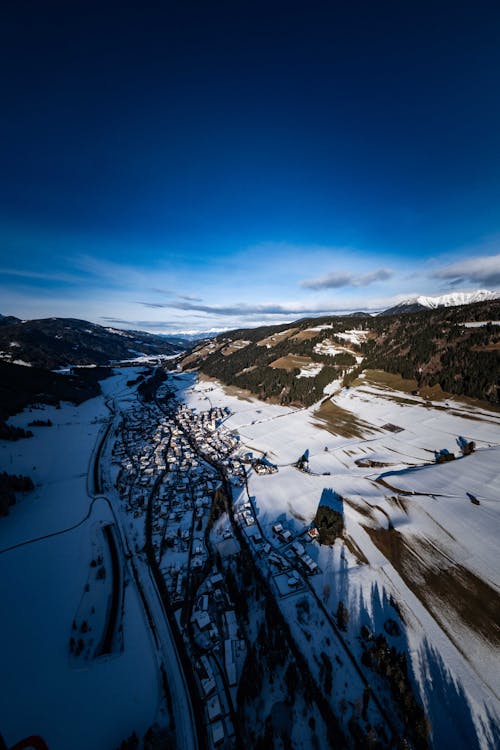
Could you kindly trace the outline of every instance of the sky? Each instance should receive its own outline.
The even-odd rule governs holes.
[[[496,2],[384,2],[189,0],[155,3],[3,1],[0,12],[0,313],[25,318],[61,316],[160,333],[220,330],[289,320],[324,313],[382,309],[413,295],[500,288],[500,5]]]

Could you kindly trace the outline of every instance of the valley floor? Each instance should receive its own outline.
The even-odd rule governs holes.
[[[0,521],[0,672],[4,687],[0,709],[0,731],[9,746],[32,733],[43,736],[52,750],[113,750],[135,730],[141,736],[160,716],[167,722],[158,656],[168,673],[177,743],[194,721],[207,733],[209,747],[237,748],[241,726],[274,733],[274,747],[283,748],[286,729],[295,748],[326,747],[333,717],[346,737],[355,723],[366,739],[374,728],[383,745],[406,728],[403,695],[410,701],[408,682],[424,707],[432,747],[492,750],[500,744],[500,581],[498,559],[500,513],[500,413],[455,401],[431,401],[367,379],[330,397],[318,408],[292,409],[236,396],[215,381],[199,380],[196,373],[172,371],[149,401],[140,398],[129,382],[138,372],[125,368],[103,383],[104,396],[80,405],[27,411],[10,421],[25,428],[32,419],[51,419],[53,427],[34,427],[35,437],[15,443],[0,441],[0,463],[10,473],[30,475],[36,484]],[[314,528],[319,505],[342,509],[344,529],[332,545],[320,545]],[[262,690],[252,698],[248,653],[260,655]],[[94,461],[102,443],[100,475],[106,498],[97,491]],[[305,673],[317,691],[307,695],[302,683]],[[457,458],[437,464],[436,457],[453,453]],[[189,691],[194,705],[181,717]],[[267,647],[273,632],[279,635],[273,649]],[[158,590],[169,606],[159,606]]]
[[[19,499],[7,517],[0,518],[0,672],[3,690],[0,705],[0,732],[9,747],[29,735],[41,735],[52,750],[113,749],[134,730],[145,731],[155,720],[159,700],[158,671],[149,631],[137,590],[124,579],[121,630],[126,644],[123,653],[119,637],[98,659],[85,659],[85,652],[100,645],[91,639],[101,631],[111,593],[112,574],[102,530],[116,521],[109,503],[104,499],[89,496],[91,456],[110,414],[101,396],[76,407],[70,404],[29,410],[11,420],[24,428],[33,419],[50,419],[54,426],[33,428],[34,438],[13,442],[0,441],[0,465],[10,473],[32,476],[36,488]],[[102,384],[108,396],[123,389],[131,371],[123,370]],[[106,575],[100,582],[91,562],[101,554]],[[71,639],[85,641],[85,648],[77,659],[69,647]],[[89,633],[81,632],[84,620],[89,624]]]
[[[304,544],[308,554],[319,566],[319,572],[310,579],[317,597],[333,617],[340,600],[350,615],[345,641],[360,656],[360,629],[363,624],[378,634],[395,611],[389,602],[396,602],[404,626],[394,645],[408,654],[414,680],[426,710],[435,747],[496,747],[499,741],[500,693],[500,582],[498,560],[498,537],[500,522],[500,414],[457,401],[434,402],[368,382],[341,391],[319,409],[296,410],[232,396],[221,385],[205,380],[188,385],[192,374],[186,373],[184,398],[190,407],[229,406],[231,413],[224,426],[240,435],[241,449],[262,457],[278,467],[277,473],[261,475],[251,470],[247,484],[261,531],[276,542],[272,527],[279,522]],[[312,525],[319,503],[327,500],[331,490],[343,498],[345,535],[330,548],[310,541],[304,532]],[[440,450],[456,454],[456,459],[439,465],[435,459]],[[318,653],[323,648],[311,618],[310,628]],[[460,448],[473,441],[476,451],[464,457]],[[302,472],[294,465],[305,453],[308,460]],[[292,606],[290,618],[297,616]],[[310,654],[312,645],[304,644]]]

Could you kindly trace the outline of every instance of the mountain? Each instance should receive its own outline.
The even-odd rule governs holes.
[[[53,318],[22,321],[16,318],[4,318],[0,319],[0,359],[8,363],[24,364],[51,369],[69,365],[105,365],[115,361],[130,359],[139,355],[174,355],[187,349],[188,343],[178,339],[173,343],[160,336],[143,332],[103,327],[83,320],[60,318]]]
[[[15,323],[22,322],[17,318],[13,316],[5,316],[1,314],[0,315],[0,326],[5,325],[13,324]]]
[[[402,313],[416,312],[420,310],[429,309],[435,309],[441,307],[451,307],[469,304],[500,298],[500,291],[477,290],[473,292],[457,292],[436,296],[429,296],[421,295],[413,297],[403,301],[381,313],[383,315],[396,315]]]
[[[448,393],[483,399],[497,404],[499,400],[500,344],[500,324],[487,324],[488,321],[500,321],[500,297],[461,305],[424,307],[400,316],[388,313],[372,316],[347,317],[342,316],[302,319],[293,323],[227,332],[194,347],[181,361],[181,367],[198,369],[206,375],[276,403],[308,406],[324,398],[324,388],[335,382],[349,384],[366,369],[384,370],[414,381],[414,389],[437,386]]]

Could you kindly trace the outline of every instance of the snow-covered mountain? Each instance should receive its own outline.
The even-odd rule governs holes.
[[[441,307],[452,307],[462,305],[475,303],[500,298],[500,291],[477,290],[473,292],[454,292],[442,295],[434,296],[420,295],[407,299],[384,311],[384,314],[395,314],[407,312],[414,312],[424,309],[435,309]]]

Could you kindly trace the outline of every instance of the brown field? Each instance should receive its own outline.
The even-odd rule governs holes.
[[[250,341],[239,339],[241,340],[236,340],[232,342],[227,346],[222,349],[221,352],[224,356],[227,356],[248,346],[251,342]]]
[[[358,437],[362,438],[379,431],[376,428],[360,419],[353,413],[340,407],[330,399],[326,399],[314,414],[319,423],[316,426],[327,430],[333,434],[345,437]]]
[[[356,559],[359,564],[368,564],[368,560],[362,551],[355,542],[349,535],[345,535],[344,542],[350,552],[354,555]]]
[[[361,386],[365,384],[374,385],[384,389],[395,390],[410,394],[414,391],[419,389],[416,380],[403,378],[399,375],[386,372],[382,370],[366,370],[364,373],[365,377],[356,379],[352,384],[353,387],[357,386]]]
[[[400,495],[410,495],[414,494],[410,491],[403,490],[394,486],[383,479],[379,477],[373,481],[376,482],[392,492],[394,492]]]
[[[281,342],[287,339],[299,330],[296,328],[291,328],[286,330],[279,333],[273,334],[257,342],[257,346],[268,346],[272,347]]]
[[[277,369],[292,370],[296,368],[300,368],[312,363],[313,360],[307,356],[302,356],[290,354],[280,358],[270,363],[270,367]]]
[[[182,367],[184,368],[191,364],[197,364],[200,360],[204,358],[210,354],[221,349],[223,345],[222,343],[218,344],[210,343],[198,350],[193,352],[187,356],[182,360]]]
[[[418,387],[417,381],[410,379],[405,379],[398,375],[380,370],[365,370],[365,378],[358,378],[352,383],[352,387],[367,385],[372,385],[387,391],[394,390],[409,394],[416,390],[420,397],[428,401],[424,406],[445,411],[447,406],[434,405],[429,401],[442,401],[451,400],[476,409],[482,409],[500,414],[500,406],[484,400],[476,399],[465,396],[459,396],[443,391],[439,385]],[[400,397],[395,394],[386,394],[387,398],[400,403],[417,404],[418,402]],[[467,417],[471,419],[484,420],[486,415],[477,415],[471,410],[470,414],[453,412],[457,416]]]
[[[363,516],[372,521],[376,524],[376,519],[371,507],[365,502],[361,503],[353,500],[349,497],[345,497],[344,499],[347,504]]]
[[[223,390],[227,395],[236,397],[241,400],[246,401],[253,401],[257,397],[248,390],[236,387],[236,386],[227,385],[220,381],[216,379],[204,374],[203,372],[199,371],[198,375],[200,380],[206,382],[211,382],[216,383],[221,386]]]
[[[357,379],[353,382],[352,386],[372,385],[384,390],[397,391],[408,394],[415,394],[427,400],[441,401],[452,397],[451,394],[444,392],[439,385],[432,386],[422,386],[420,389],[416,380],[403,378],[399,374],[389,373],[382,370],[366,370],[364,379]],[[394,394],[388,397],[404,403],[415,403],[414,401],[402,399]]]
[[[292,336],[291,335],[291,340],[302,341],[309,340],[314,338],[318,336],[320,332],[318,331],[314,331],[309,329],[305,329]]]
[[[396,530],[376,529],[364,526],[372,541],[390,562],[413,592],[422,602],[460,650],[464,653],[464,646],[450,630],[450,626],[456,619],[490,644],[496,646],[500,645],[500,596],[498,592],[463,566],[454,562],[426,538],[408,538]]]

